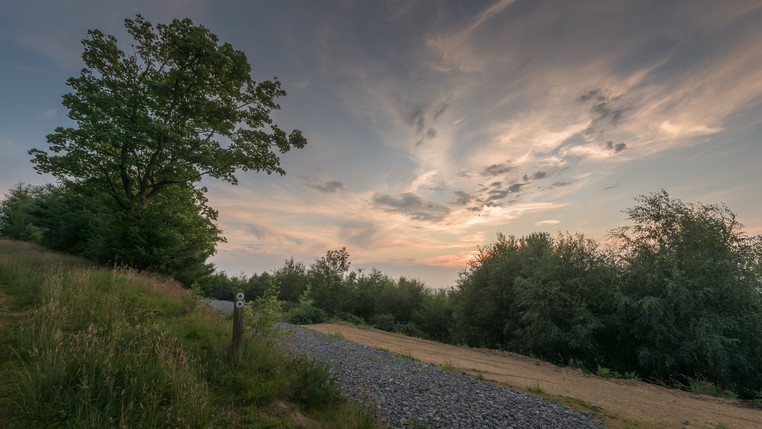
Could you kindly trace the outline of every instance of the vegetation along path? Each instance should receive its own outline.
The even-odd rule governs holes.
[[[345,322],[304,326],[321,333],[339,335],[350,341],[413,357],[424,362],[447,366],[521,389],[540,390],[548,394],[577,398],[619,417],[606,423],[621,423],[623,427],[627,427],[626,421],[639,423],[629,427],[648,428],[762,428],[762,410],[745,407],[741,401],[718,398],[671,389],[633,380],[603,378],[583,373],[579,370],[559,367],[517,354],[493,350],[459,347],[386,332],[371,328],[354,326]]]

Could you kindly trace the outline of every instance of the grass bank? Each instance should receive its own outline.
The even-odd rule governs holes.
[[[42,427],[299,427],[332,428],[379,427],[376,412],[357,407],[339,394],[327,370],[314,362],[290,358],[269,341],[249,335],[236,356],[230,353],[232,323],[209,311],[193,294],[170,280],[129,271],[95,268],[78,259],[54,253],[28,243],[0,239],[0,427],[17,428]]]

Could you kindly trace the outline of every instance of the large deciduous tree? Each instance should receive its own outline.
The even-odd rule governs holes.
[[[83,42],[85,67],[78,76],[66,81],[74,92],[64,95],[63,103],[77,127],[60,127],[47,137],[51,152],[35,149],[30,150],[37,172],[52,174],[63,181],[102,187],[125,212],[145,206],[172,186],[192,186],[206,175],[236,184],[236,170],[250,170],[283,173],[277,153],[304,147],[306,140],[297,129],[288,134],[272,122],[270,112],[279,108],[275,98],[285,95],[277,79],[254,82],[246,55],[227,43],[220,44],[216,35],[186,19],[154,26],[139,15],[134,19],[125,19],[125,25],[134,42],[127,52],[121,50],[115,37],[91,29]]]
[[[54,175],[69,189],[101,203],[98,211],[107,217],[104,228],[90,241],[99,242],[96,260],[121,263],[171,274],[187,283],[210,268],[203,263],[214,251],[215,244],[224,239],[215,225],[216,212],[206,205],[205,188],[196,185],[206,176],[237,184],[236,172],[250,170],[284,174],[278,154],[304,147],[306,140],[298,129],[288,133],[273,123],[270,112],[280,108],[275,100],[285,94],[277,79],[254,82],[246,55],[227,43],[220,43],[216,35],[186,19],[154,26],[139,15],[134,19],[125,19],[125,25],[134,42],[123,51],[116,38],[96,30],[89,30],[82,57],[85,65],[79,76],[66,81],[73,91],[63,96],[63,102],[76,126],[60,127],[47,137],[50,150],[32,149],[30,155],[37,171]],[[112,202],[103,202],[103,195]]]

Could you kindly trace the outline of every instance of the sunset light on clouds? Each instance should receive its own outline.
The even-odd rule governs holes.
[[[353,268],[377,268],[392,276],[418,277],[432,287],[452,286],[478,248],[494,240],[497,233],[520,236],[536,231],[579,232],[602,242],[610,229],[627,224],[622,210],[634,204],[634,197],[664,189],[679,200],[728,204],[751,235],[762,233],[762,46],[762,4],[758,1],[546,1],[524,0],[472,1],[294,1],[267,2],[190,0],[162,2],[4,2],[0,10],[0,194],[21,182],[35,184],[53,180],[34,173],[26,150],[45,147],[45,135],[70,122],[60,102],[67,78],[80,72],[81,41],[93,27],[127,42],[122,20],[139,13],[154,24],[188,16],[247,54],[255,79],[278,77],[287,93],[273,119],[286,129],[300,128],[310,143],[305,148],[282,155],[283,176],[239,172],[239,186],[209,180],[204,182],[226,240],[211,261],[229,274],[270,271],[291,257],[309,264],[330,249],[347,248]]]

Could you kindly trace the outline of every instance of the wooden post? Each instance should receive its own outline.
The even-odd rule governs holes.
[[[232,346],[233,352],[236,352],[240,347],[243,329],[243,315],[244,295],[243,291],[239,290],[236,294],[236,300],[234,304],[233,315],[233,333]]]

